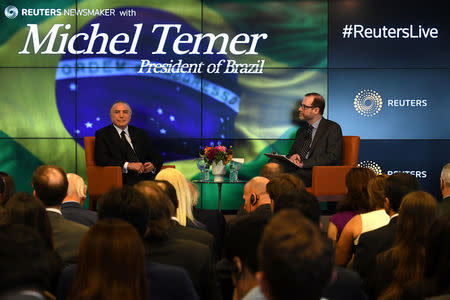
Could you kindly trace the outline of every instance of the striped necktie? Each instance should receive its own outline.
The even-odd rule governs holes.
[[[126,155],[127,161],[130,162],[139,162],[139,160],[136,153],[127,140],[125,131],[122,131],[121,134],[121,145],[123,150]]]
[[[302,162],[306,159],[307,155],[310,150],[310,146],[312,141],[312,133],[313,127],[309,124],[308,123],[305,134],[305,138],[304,142],[301,147],[300,152],[299,154]]]

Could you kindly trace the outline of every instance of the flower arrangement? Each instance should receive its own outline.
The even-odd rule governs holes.
[[[225,146],[219,145],[218,146],[206,147],[203,150],[204,153],[199,155],[204,159],[204,161],[210,165],[214,162],[218,164],[221,160],[225,166],[227,164],[231,161],[232,157],[232,146],[231,146],[227,149]]]

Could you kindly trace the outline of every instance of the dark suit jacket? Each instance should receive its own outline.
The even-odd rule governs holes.
[[[149,173],[138,175],[136,172],[130,171],[126,174],[123,174],[123,178],[124,184],[132,185],[141,180],[153,179],[155,175],[161,168],[163,162],[161,156],[152,145],[148,134],[145,130],[129,125],[128,128],[129,134],[135,151],[140,162],[144,163],[149,162],[153,163],[156,169],[155,173]],[[96,139],[95,146],[95,160],[97,165],[102,166],[118,166],[122,167],[127,160],[126,156],[121,152],[120,141],[121,139],[115,127],[112,124],[97,131],[95,134]]]
[[[77,261],[80,243],[83,236],[88,231],[88,227],[72,221],[66,219],[61,215],[55,212],[47,211],[48,216],[51,224],[52,230],[52,234],[54,245],[56,252],[60,255],[62,259],[65,264],[74,263]]]
[[[146,248],[147,257],[152,261],[164,264],[180,267],[186,270],[190,277],[201,300],[214,300],[218,298],[218,294],[214,264],[210,249],[205,245],[189,240],[175,239],[171,238],[162,240],[160,239],[149,239],[147,238],[143,240]]]
[[[209,247],[213,255],[215,250],[214,243],[214,237],[209,233],[203,230],[197,229],[192,228],[183,226],[176,221],[171,219],[170,223],[170,227],[168,232],[169,238],[180,239],[185,240],[189,240],[203,244]]]
[[[333,281],[329,283],[322,294],[322,297],[331,300],[345,300],[349,299],[356,300],[364,300],[368,298],[364,293],[362,288],[360,276],[359,277],[357,273],[347,269],[339,267],[335,267],[336,275]]]
[[[440,212],[442,215],[450,212],[450,196],[447,196],[449,197],[444,198],[440,204]]]
[[[156,300],[176,300],[181,299],[198,300],[198,296],[185,270],[180,268],[147,261],[146,264],[147,277],[149,290],[149,299]],[[57,291],[57,300],[66,300],[70,294],[76,273],[76,265],[70,265],[62,272]]]
[[[342,143],[342,134],[341,127],[335,122],[323,118],[320,122],[314,137],[309,154],[309,157],[303,161],[303,168],[296,168],[288,167],[287,172],[292,172],[294,173],[304,180],[307,186],[311,186],[312,166],[331,165],[338,165],[341,163]],[[289,157],[295,154],[299,154],[306,137],[306,126],[302,126],[297,131],[295,140],[287,156]]]
[[[64,218],[78,223],[89,227],[96,223],[98,219],[97,212],[89,210],[82,208],[80,204],[76,202],[65,202],[67,203],[62,203],[61,207],[61,211]]]
[[[353,269],[358,272],[363,280],[365,288],[367,284],[368,277],[373,270],[372,268],[376,265],[376,255],[393,247],[393,245],[396,239],[398,216],[392,218],[388,224],[375,230],[361,234],[358,245],[356,248],[353,263]]]
[[[215,249],[217,258],[221,256],[222,252],[222,246],[225,232],[226,222],[222,212],[216,210],[202,209],[198,209],[194,208],[193,212],[195,219],[201,222],[206,225],[207,231],[213,235],[215,240]]]

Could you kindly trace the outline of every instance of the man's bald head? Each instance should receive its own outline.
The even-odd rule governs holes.
[[[244,202],[244,209],[249,212],[254,208],[255,208],[259,205],[265,204],[268,201],[258,201],[260,197],[266,194],[266,186],[269,181],[267,178],[258,176],[251,179],[244,187],[244,192],[243,196]]]
[[[58,206],[61,204],[67,193],[68,185],[67,175],[61,167],[52,165],[44,165],[37,168],[34,172],[32,178],[32,185],[34,189],[36,195],[47,207],[52,206]]]
[[[266,186],[269,181],[270,180],[265,177],[259,176],[257,176],[253,178],[244,186],[248,187],[249,191],[252,193],[260,194],[266,192]]]

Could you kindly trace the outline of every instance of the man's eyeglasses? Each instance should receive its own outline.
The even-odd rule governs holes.
[[[304,109],[310,109],[314,108],[314,106],[310,106],[302,104],[299,106]]]

